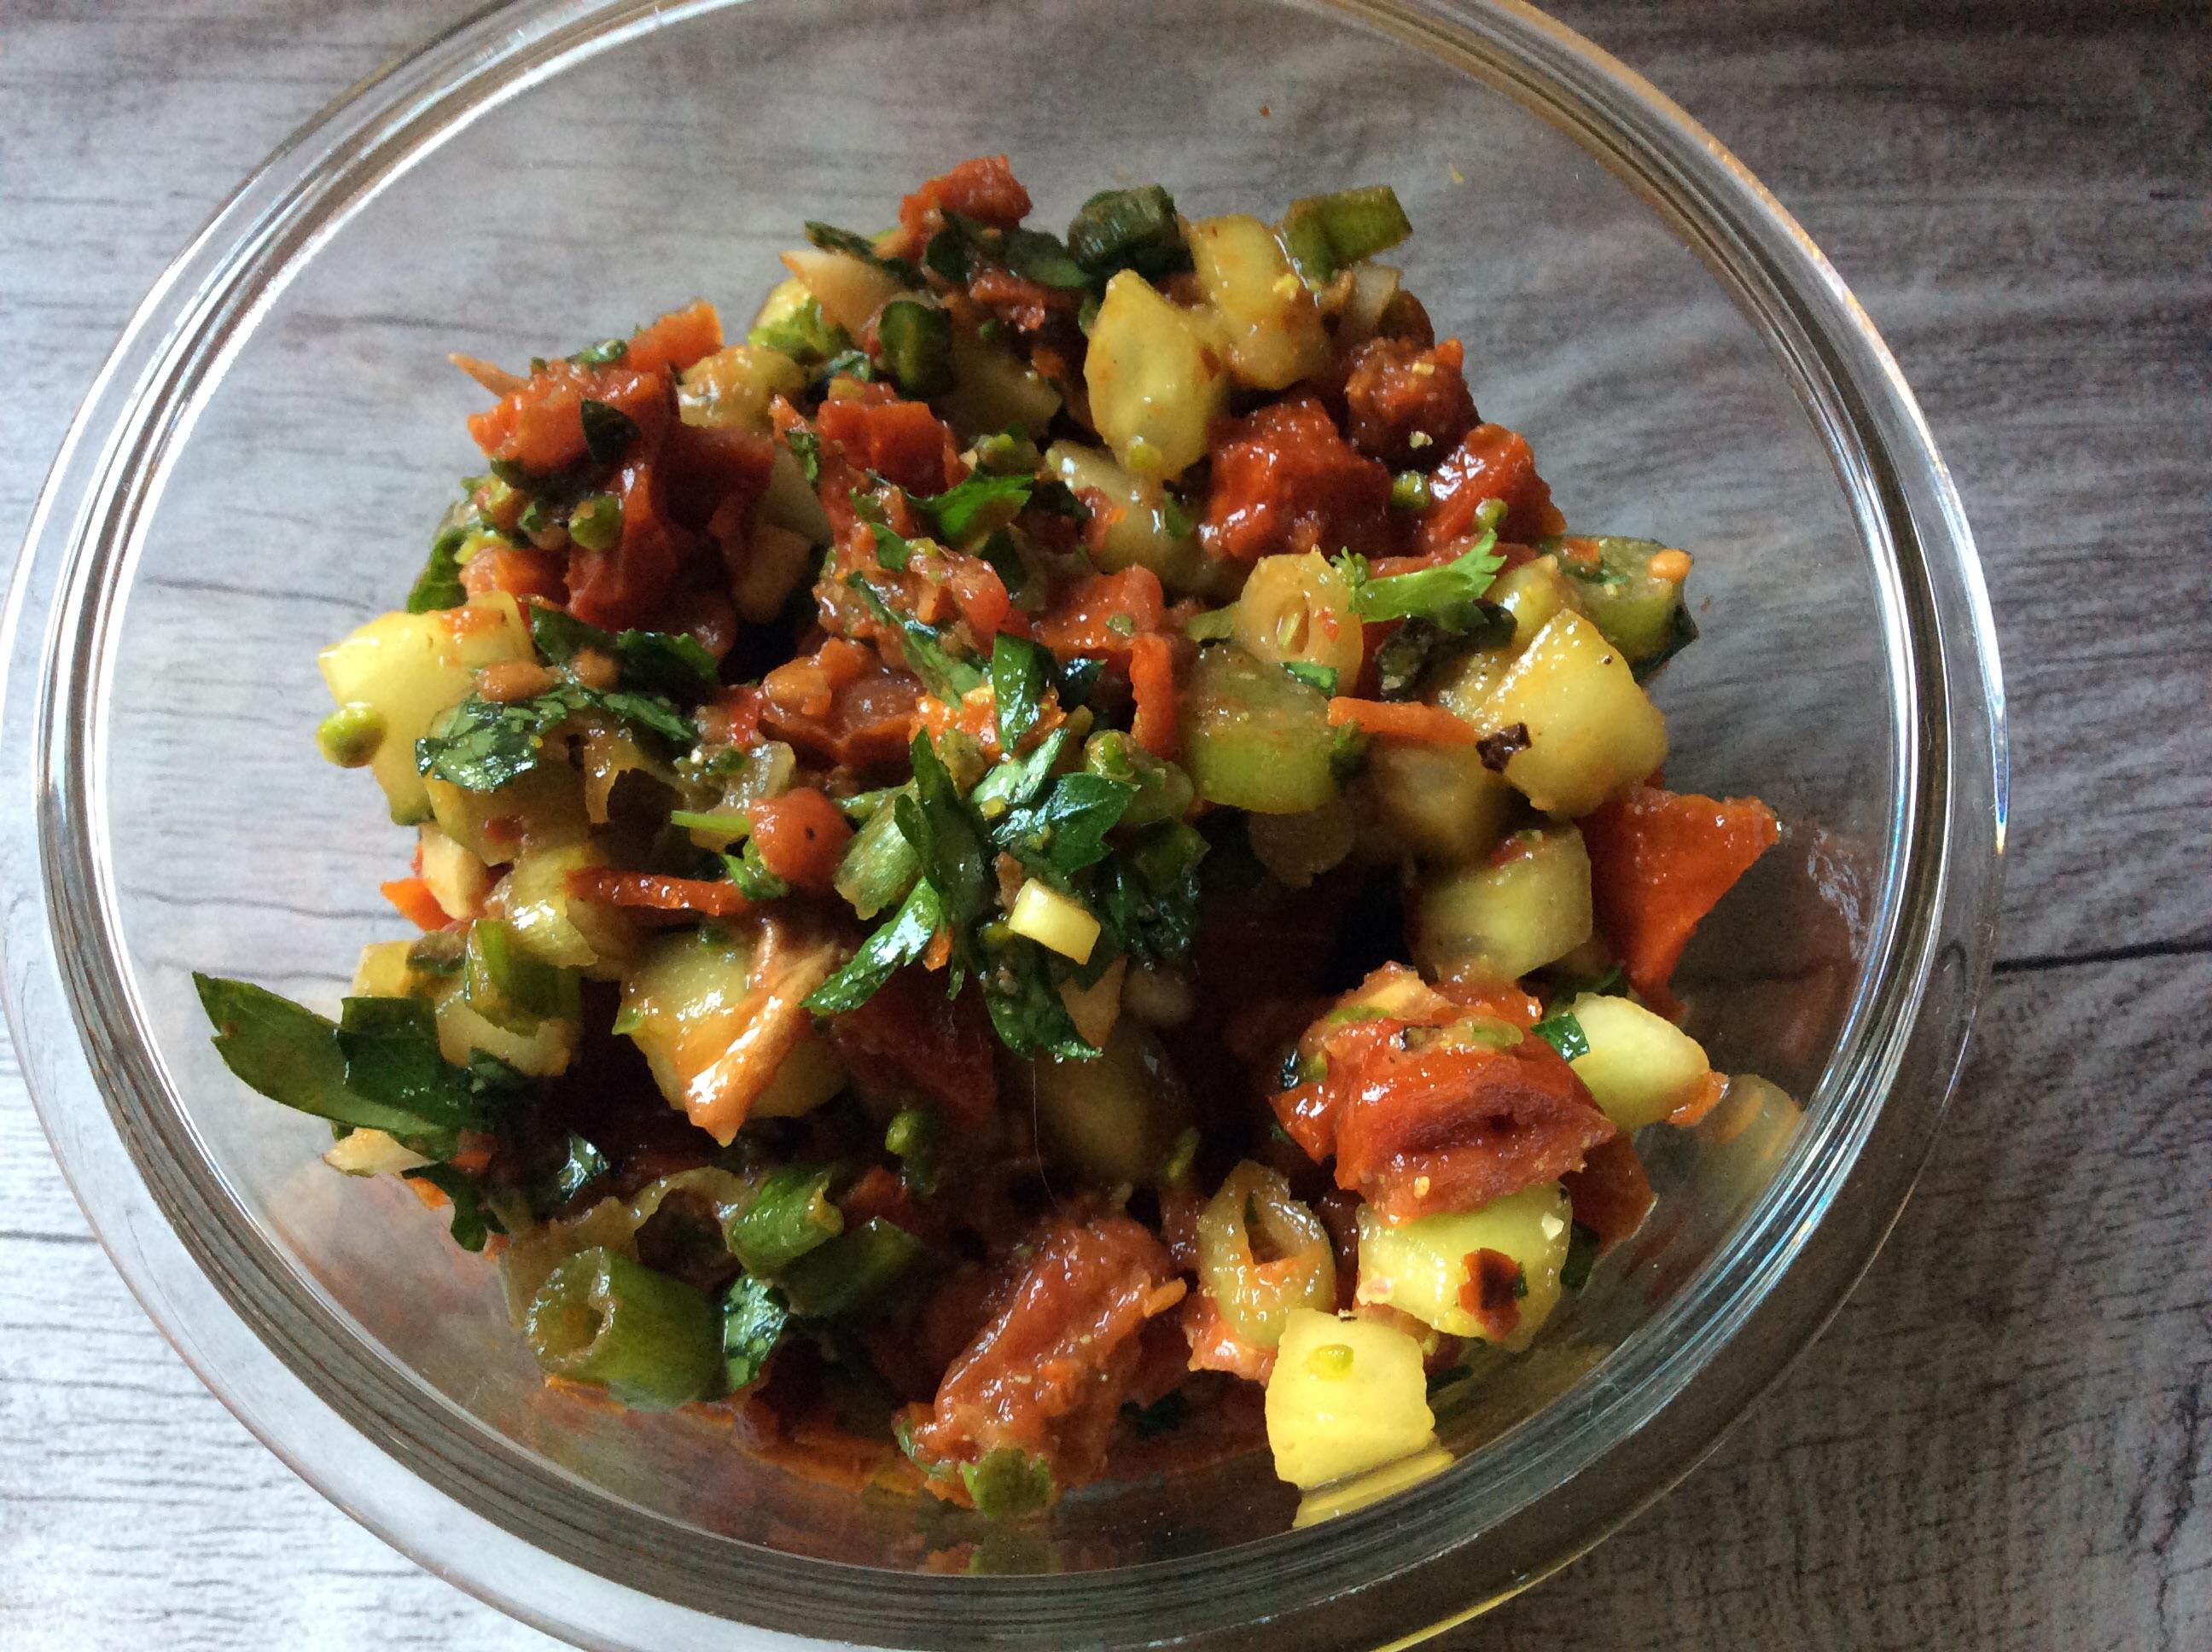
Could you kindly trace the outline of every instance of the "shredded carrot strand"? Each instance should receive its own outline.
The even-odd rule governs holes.
[[[1446,709],[1421,703],[1374,701],[1340,696],[1329,700],[1328,720],[1331,726],[1355,725],[1370,735],[1439,745],[1475,744],[1482,737],[1480,730]]]
[[[380,891],[404,916],[426,932],[444,928],[449,918],[422,878],[416,876],[381,883]]]
[[[567,883],[569,893],[578,898],[623,906],[668,911],[691,911],[714,917],[738,917],[750,909],[750,902],[732,884],[587,866],[570,873]]]

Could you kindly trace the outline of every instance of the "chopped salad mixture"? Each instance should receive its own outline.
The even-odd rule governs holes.
[[[635,1409],[719,1406],[776,1461],[1015,1515],[1083,1484],[1267,1442],[1284,1479],[1315,1489],[1438,1461],[1431,1387],[1527,1344],[1652,1205],[1633,1133],[1698,1121],[1723,1091],[1668,989],[1689,933],[1778,833],[1765,806],[1664,790],[1667,727],[1644,683],[1697,634],[1682,598],[1691,557],[1650,540],[1571,532],[1521,435],[1478,413],[1462,339],[1444,338],[1382,255],[1410,233],[1389,187],[1301,199],[1279,217],[1184,217],[1158,185],[1097,194],[1059,236],[1029,225],[1030,197],[1002,157],[969,161],[909,194],[879,235],[813,223],[741,342],[704,301],[520,374],[457,356],[490,402],[468,422],[484,463],[446,515],[406,604],[325,650],[326,756],[373,772],[416,852],[385,893],[420,934],[368,947],[336,1020],[239,981],[198,978],[222,1059],[248,1085],[334,1125],[334,1169],[405,1179],[466,1248],[497,1254],[518,1329],[557,1387]]]

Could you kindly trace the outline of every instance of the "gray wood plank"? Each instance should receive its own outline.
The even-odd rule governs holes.
[[[1603,1648],[2106,1648],[2176,1652],[2203,1646],[2212,1623],[2212,1461],[2203,1428],[2212,1366],[2212,1234],[2200,1197],[2212,1163],[2202,1108],[2212,1091],[2212,1049],[2201,1033],[2212,959],[2202,956],[2012,973],[1995,983],[1970,1076],[1912,1202],[1867,1278],[1793,1373],[1673,1496],[1577,1565],[1446,1643],[1461,1651],[1565,1643]]]

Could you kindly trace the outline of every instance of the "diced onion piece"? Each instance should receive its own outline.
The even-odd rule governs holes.
[[[781,253],[781,261],[815,297],[824,316],[832,323],[857,335],[884,304],[903,290],[896,278],[854,256],[809,246]]]
[[[1702,1093],[1711,1071],[1703,1046],[1663,1017],[1626,998],[1583,993],[1570,1005],[1589,1045],[1589,1052],[1570,1064],[1607,1116],[1622,1129],[1632,1131],[1659,1121]]]
[[[1101,932],[1100,921],[1080,903],[1032,878],[1022,885],[1009,916],[1009,927],[1015,932],[1079,964],[1086,963]]]
[[[342,1173],[359,1176],[396,1175],[431,1163],[428,1158],[404,1146],[385,1131],[371,1128],[356,1128],[323,1155],[324,1163]]]
[[[1298,1309],[1289,1315],[1265,1395],[1265,1422],[1278,1476],[1304,1490],[1393,1463],[1435,1445],[1434,1417],[1428,1404],[1420,1345],[1403,1330],[1370,1320],[1346,1319],[1310,1309]]]
[[[1369,1205],[1358,1209],[1360,1304],[1387,1305],[1449,1335],[1486,1336],[1481,1317],[1464,1304],[1461,1291],[1469,1280],[1468,1259],[1480,1250],[1496,1250],[1520,1264],[1526,1293],[1518,1299],[1518,1322],[1502,1345],[1514,1350],[1526,1345],[1553,1311],[1561,1295],[1560,1272],[1571,1235],[1571,1211],[1561,1184],[1553,1181],[1531,1187],[1470,1212],[1425,1217],[1392,1227]]]
[[[490,871],[478,856],[447,835],[435,823],[426,822],[419,827],[422,875],[431,893],[449,919],[465,920],[479,915],[492,884]]]

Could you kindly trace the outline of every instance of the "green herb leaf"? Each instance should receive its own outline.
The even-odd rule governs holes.
[[[890,571],[902,571],[908,566],[912,552],[912,544],[884,524],[870,522],[869,526],[877,544],[876,559],[879,566]]]
[[[960,1464],[959,1473],[977,1512],[990,1520],[1009,1519],[1038,1512],[1050,1506],[1057,1494],[1048,1463],[1042,1457],[1034,1457],[1015,1447],[995,1448],[977,1462]]]
[[[1530,1031],[1553,1046],[1564,1059],[1571,1061],[1588,1054],[1590,1048],[1578,1018],[1566,1007],[1553,1008],[1531,1027]]]
[[[1209,851],[1206,839],[1186,822],[1169,821],[1142,829],[1103,865],[1093,883],[1093,907],[1120,947],[1139,963],[1176,966],[1187,962],[1196,936],[1200,894],[1199,865]]]
[[[1026,1058],[1045,1054],[1060,1060],[1089,1060],[1100,1054],[1076,1029],[1052,974],[1048,955],[1036,944],[1005,930],[986,944],[987,965],[979,975],[986,1005],[997,1036],[1011,1052]]]
[[[788,1163],[771,1169],[756,1193],[726,1227],[726,1238],[730,1251],[750,1275],[773,1278],[781,1275],[793,1263],[836,1237],[844,1230],[843,1217],[828,1194],[834,1171],[829,1167]]]
[[[819,485],[821,468],[819,436],[811,429],[794,428],[783,433],[783,441],[798,462],[809,484]]]
[[[866,1002],[897,969],[921,958],[944,921],[943,902],[935,888],[926,881],[916,882],[890,920],[878,928],[848,963],[806,998],[805,1006],[817,1017],[848,1012]]]
[[[864,235],[817,221],[807,221],[804,228],[808,241],[817,247],[856,258],[908,288],[920,288],[924,284],[918,269],[905,259],[883,257],[876,252],[872,240]]]
[[[1064,726],[1056,729],[1026,756],[1003,761],[988,773],[969,794],[969,803],[987,823],[1002,818],[1008,811],[1027,805],[1042,792],[1071,735]]]
[[[998,737],[1002,750],[1011,753],[1039,720],[1047,688],[1048,654],[1034,641],[1002,630],[994,636],[990,672],[995,702]]]
[[[1364,621],[1425,618],[1455,634],[1467,635],[1486,623],[1478,604],[1504,565],[1504,559],[1493,554],[1495,532],[1486,530],[1450,563],[1380,579],[1370,576],[1364,559],[1347,553],[1335,559],[1335,565],[1353,586],[1353,607]]]
[[[1139,793],[1138,785],[1080,770],[1060,777],[1038,801],[1010,811],[991,825],[992,840],[1035,872],[1062,874],[1057,881],[1065,888],[1065,876],[1097,863],[1106,856],[1105,834],[1117,823]]]
[[[715,658],[694,637],[687,634],[628,629],[614,635],[580,620],[561,609],[538,603],[529,608],[532,641],[542,659],[551,665],[566,665],[587,647],[607,655],[617,663],[623,688],[681,699],[697,700],[715,693],[720,685]]]
[[[627,358],[629,349],[629,339],[623,337],[610,337],[579,350],[567,358],[569,361],[577,365],[592,366],[605,365],[621,362]]]
[[[757,841],[749,836],[738,853],[723,853],[720,857],[728,877],[747,899],[759,903],[784,898],[791,893],[789,884],[769,870],[761,857]]]
[[[484,1201],[481,1180],[449,1164],[434,1164],[404,1171],[404,1177],[436,1187],[447,1196],[451,1207],[450,1234],[455,1243],[468,1252],[481,1252],[491,1233],[506,1233],[506,1228]]]
[[[641,434],[639,427],[629,416],[613,405],[591,398],[581,399],[580,410],[586,450],[592,460],[602,465],[613,465]]]
[[[957,989],[960,971],[962,932],[988,906],[993,883],[981,824],[925,734],[916,734],[910,749],[915,793],[894,799],[895,823],[919,858],[923,878],[937,888],[945,920],[955,931],[953,985]]]
[[[1339,674],[1335,667],[1320,665],[1303,661],[1282,661],[1282,669],[1294,678],[1315,689],[1325,695],[1334,695],[1336,691]]]
[[[733,1394],[744,1390],[759,1380],[773,1351],[781,1343],[791,1318],[787,1301],[774,1286],[753,1276],[743,1275],[731,1284],[722,1302],[722,1342],[726,1388]]]
[[[438,1157],[452,1151],[453,1133],[478,1125],[483,1119],[465,1072],[442,1061],[428,1005],[413,999],[349,999],[344,1001],[343,1026],[252,983],[195,973],[193,980],[204,1009],[216,1029],[215,1048],[234,1074],[258,1092],[297,1110],[354,1127],[379,1129],[414,1144],[435,1145]]]
[[[1072,710],[1086,703],[1107,663],[1103,657],[1077,656],[1060,664],[1057,669],[1057,690],[1060,701],[1064,709]]]
[[[407,602],[407,611],[417,614],[461,606],[468,596],[459,577],[460,553],[473,536],[492,532],[476,505],[473,490],[449,507],[434,531],[428,562],[412,586]]]
[[[697,727],[665,698],[629,690],[597,691],[569,682],[531,700],[502,703],[471,695],[446,714],[416,744],[417,770],[472,792],[495,791],[512,782],[545,761],[547,737],[570,718],[596,708],[681,747],[696,744]]]
[[[1092,275],[1078,263],[1060,240],[1047,233],[1020,227],[1005,231],[1000,258],[1012,272],[1046,288],[1073,290],[1089,287]]]
[[[933,693],[949,704],[956,702],[984,680],[984,673],[975,664],[951,653],[942,632],[892,606],[872,583],[859,575],[851,575],[848,582],[878,620],[898,627],[908,662]]]
[[[1036,483],[1033,477],[1024,475],[996,475],[976,471],[943,493],[927,497],[909,496],[915,507],[931,521],[938,538],[948,544],[958,544],[965,539],[985,512],[1010,503],[1017,511],[1028,501]]]
[[[845,330],[827,322],[817,301],[811,293],[781,314],[748,330],[747,343],[779,350],[803,365],[827,359],[851,348],[852,339]]]
[[[524,1189],[532,1214],[542,1219],[566,1206],[589,1185],[611,1173],[611,1163],[592,1142],[572,1131],[556,1151],[547,1158]]]

